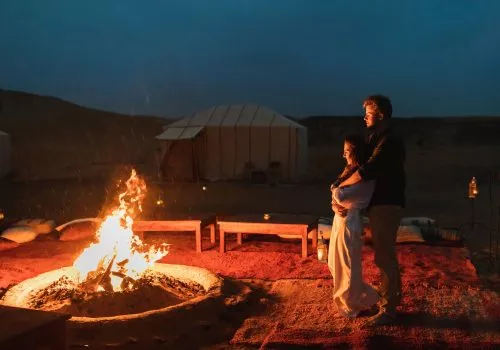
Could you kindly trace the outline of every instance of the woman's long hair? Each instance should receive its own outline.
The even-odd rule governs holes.
[[[368,160],[368,152],[367,145],[364,139],[361,135],[355,134],[350,134],[345,137],[344,142],[346,144],[348,144],[351,149],[351,156],[354,164],[347,165],[332,186],[338,187],[342,182],[348,178],[364,163]]]

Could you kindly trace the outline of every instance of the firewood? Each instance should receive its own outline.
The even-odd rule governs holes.
[[[85,281],[81,283],[80,287],[87,291],[95,291],[99,286],[103,287],[107,291],[113,291],[110,278],[111,270],[113,264],[116,257],[115,254],[103,272],[102,267],[104,264],[104,258],[100,261],[98,267],[95,271],[91,271]]]

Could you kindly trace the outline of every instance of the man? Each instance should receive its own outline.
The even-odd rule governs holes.
[[[388,97],[380,95],[373,95],[366,98],[363,104],[366,126],[370,133],[368,143],[372,153],[368,161],[364,164],[351,176],[340,184],[341,187],[352,185],[360,181],[376,180],[375,189],[368,210],[368,216],[372,232],[373,247],[375,252],[375,263],[380,271],[382,280],[379,292],[381,298],[379,312],[368,320],[367,325],[377,326],[391,324],[396,320],[396,308],[401,300],[401,283],[399,267],[395,246],[396,236],[402,215],[402,211],[405,206],[405,171],[404,167],[405,155],[405,147],[401,139],[394,134],[390,127],[390,123],[392,115],[392,105]],[[333,202],[332,207],[337,214],[342,215],[344,210]]]

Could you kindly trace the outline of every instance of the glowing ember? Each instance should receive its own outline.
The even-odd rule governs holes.
[[[137,176],[136,171],[132,170],[131,176],[126,182],[127,190],[119,195],[119,205],[110,215],[105,218],[96,233],[98,241],[88,246],[75,261],[73,265],[78,271],[80,285],[85,289],[93,291],[118,291],[131,288],[135,280],[141,277],[146,270],[163,257],[168,254],[168,247],[165,243],[160,247],[146,247],[141,240],[132,230],[133,219],[138,211],[142,211],[141,204],[146,192],[146,185],[143,179]]]

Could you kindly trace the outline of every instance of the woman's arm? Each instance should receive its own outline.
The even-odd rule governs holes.
[[[365,208],[369,204],[371,197],[373,193],[375,182],[373,181],[363,181],[350,186],[336,188],[332,193],[332,199],[341,206],[347,208]]]

